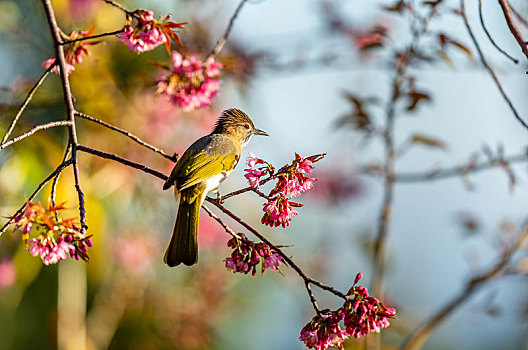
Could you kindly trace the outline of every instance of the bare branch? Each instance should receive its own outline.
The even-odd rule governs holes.
[[[510,99],[506,94],[497,76],[494,71],[491,67],[486,60],[484,55],[472,30],[468,21],[465,10],[464,1],[462,0],[460,1],[461,11],[461,15],[462,17],[469,35],[475,46],[479,55],[481,61],[484,66],[488,71],[492,77],[503,98],[506,102],[510,108],[516,119],[522,124],[524,128],[528,129],[528,124],[521,118]]]
[[[504,271],[507,266],[516,252],[523,247],[524,243],[528,240],[528,224],[525,223],[515,242],[509,250],[503,254],[494,266],[487,271],[475,277],[468,281],[464,290],[450,301],[428,321],[420,326],[416,331],[412,333],[406,343],[402,348],[404,350],[416,350],[420,349],[436,328],[459,306],[466,301],[478,290],[484,285],[495,278]]]
[[[56,20],[52,5],[50,0],[41,0],[45,11],[54,45],[55,53],[60,69],[61,84],[63,91],[64,103],[66,107],[67,119],[72,123],[69,127],[69,139],[72,150],[72,154],[71,158],[74,172],[75,186],[78,195],[81,231],[86,234],[87,225],[86,224],[86,214],[84,198],[84,194],[81,187],[78,163],[76,158],[77,152],[77,144],[78,144],[76,131],[73,101],[68,77],[66,67],[66,62],[64,54],[64,48],[60,45],[61,39],[61,33]]]
[[[209,58],[214,57],[220,53],[231,31],[234,24],[234,22],[247,0],[241,0],[235,11],[231,17],[228,25],[223,35],[217,42],[212,50],[207,56],[204,62],[208,60]],[[106,1],[108,0],[104,0],[102,1]]]
[[[528,154],[524,153],[519,155],[509,157],[504,159],[496,158],[477,164],[471,163],[444,169],[433,170],[428,172],[404,173],[399,173],[395,175],[395,181],[399,183],[410,183],[431,181],[456,177],[478,172],[489,169],[509,164],[527,162],[528,160]]]
[[[528,27],[528,21],[510,4],[510,9],[513,14],[517,17],[518,21],[519,21],[526,27]]]
[[[66,40],[59,43],[61,45],[65,45],[81,41],[83,41],[95,39],[103,37],[111,36],[115,36],[117,34],[123,33],[125,29],[120,29],[112,32],[108,32],[90,36],[89,37],[85,37],[72,40]]]
[[[157,153],[170,160],[176,162],[178,158],[178,154],[169,155],[162,150],[156,147],[149,144],[126,130],[122,129],[110,124],[80,112],[75,112],[76,116],[86,119],[104,126],[110,129],[118,132],[128,137],[133,140],[137,143],[152,150]]]
[[[27,137],[32,135],[38,131],[48,129],[53,127],[62,126],[70,126],[72,125],[71,121],[67,120],[62,120],[64,121],[57,121],[51,122],[44,124],[39,125],[34,127],[28,131],[10,140],[5,142],[0,145],[0,150],[4,149],[4,148],[21,140]]]
[[[116,155],[101,151],[88,147],[79,144],[76,148],[80,151],[92,154],[102,158],[109,159],[113,160],[130,167],[140,170],[144,172],[155,176],[165,181],[168,177],[162,173],[152,169],[146,166],[129,160]]]
[[[506,57],[512,61],[516,64],[520,63],[519,62],[519,61],[510,55],[497,45],[496,43],[487,29],[487,28],[484,21],[482,10],[482,0],[479,0],[479,4],[478,7],[480,22],[483,29],[491,43],[496,49]]]
[[[507,24],[511,32],[521,48],[522,51],[528,60],[528,47],[524,38],[522,34],[518,28],[512,16],[508,0],[498,0],[501,7]]]
[[[124,12],[128,15],[131,15],[132,13],[132,11],[129,11],[126,9],[120,4],[112,0],[101,0],[104,1],[106,3],[111,5],[119,9]]]
[[[54,178],[52,184],[50,195],[51,202],[54,207],[56,205],[55,200],[56,188],[60,175],[60,171]],[[67,161],[65,160],[68,159],[71,153],[71,144],[68,142],[65,153],[63,159],[63,163]],[[56,211],[56,215],[58,215],[57,213]]]
[[[62,172],[63,169],[72,164],[72,158],[60,164],[46,179],[45,179],[38,185],[36,189],[27,199],[28,201],[32,201],[35,197],[40,191],[49,181]],[[21,214],[25,208],[26,204],[24,204],[8,221],[0,230],[0,236],[6,231],[8,227],[12,222],[13,218]]]
[[[4,146],[4,144],[9,137],[20,117],[31,100],[36,91],[48,75],[55,65],[56,64],[51,64],[42,75],[32,87],[28,93],[24,101],[18,110],[0,144],[0,146]]]

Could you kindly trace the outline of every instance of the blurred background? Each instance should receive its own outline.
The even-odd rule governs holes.
[[[383,9],[394,1],[252,0],[245,5],[218,60],[223,63],[221,91],[211,107],[186,113],[155,93],[155,81],[163,72],[150,62],[169,62],[164,47],[137,56],[113,36],[90,48],[91,56],[70,75],[77,110],[126,129],[170,154],[183,152],[194,140],[210,131],[222,109],[241,107],[270,138],[254,138],[243,154],[249,151],[279,167],[291,161],[295,152],[303,156],[326,152],[328,157],[315,165],[316,187],[299,198],[304,205],[286,230],[260,225],[262,200],[249,192],[226,201],[225,205],[276,243],[292,246],[285,249],[306,273],[345,292],[358,272],[364,272],[363,284],[369,287],[372,277],[372,245],[379,222],[384,184],[378,176],[362,174],[365,167],[377,168],[384,163],[382,138],[357,126],[357,98],[370,101],[364,106],[373,125],[384,125],[384,107],[390,96],[394,53],[410,43],[409,17]],[[192,267],[167,268],[161,260],[175,220],[177,205],[170,191],[162,191],[162,181],[144,173],[85,154],[80,154],[81,179],[87,202],[87,222],[94,241],[89,264],[68,260],[49,267],[27,253],[18,233],[8,230],[0,239],[0,349],[304,349],[298,338],[300,330],[314,315],[302,281],[291,269],[283,268],[284,276],[270,272],[258,276],[233,275],[222,262],[231,252],[226,245],[229,235],[203,212],[200,223],[200,263]],[[525,161],[511,165],[516,180],[514,185],[503,168],[440,180],[396,184],[388,240],[389,259],[384,302],[398,310],[398,316],[383,333],[383,349],[398,348],[411,332],[462,290],[467,279],[493,265],[526,217],[528,192]],[[486,161],[486,149],[509,156],[526,154],[526,132],[513,117],[478,58],[460,17],[454,13],[459,1],[444,1],[439,15],[430,24],[431,31],[448,35],[467,50],[455,47],[439,53],[436,41],[426,37],[419,47],[438,55],[409,69],[426,98],[414,107],[398,105],[394,137],[397,151],[396,172],[423,172],[465,164],[473,157]],[[521,251],[505,276],[489,283],[443,323],[426,344],[424,349],[528,349],[526,259]],[[41,63],[54,54],[41,3],[25,0],[0,0],[0,134],[4,133],[30,87],[42,73]],[[65,129],[53,128],[0,151],[0,216],[9,217],[61,161],[67,140]],[[184,46],[176,50],[204,58],[224,32],[238,1],[183,0],[167,1],[122,1],[126,9],[152,9],[156,17],[171,13],[173,21],[189,23],[179,33]],[[491,46],[479,24],[476,1],[466,1],[469,20],[487,57],[522,116],[526,115],[526,65],[496,3],[484,3],[486,25],[499,45],[522,62],[515,66]],[[125,23],[124,13],[100,0],[52,0],[62,31],[86,30],[95,23],[96,34],[120,29]],[[80,143],[122,156],[168,174],[173,163],[98,125],[78,120]],[[60,81],[53,73],[41,86],[14,132],[16,136],[37,124],[64,118]],[[71,218],[78,214],[71,169],[61,174],[56,200],[66,201]],[[221,194],[247,186],[241,164],[221,187]],[[316,289],[316,296],[322,308],[338,308],[339,300]],[[412,135],[426,135],[437,144],[408,143]],[[525,16],[528,8],[524,1],[510,2]],[[50,191],[47,186],[37,198],[46,205]],[[350,340],[345,348],[362,348],[362,341]],[[240,226],[218,213],[236,231],[244,232]],[[417,10],[427,6],[416,0]]]

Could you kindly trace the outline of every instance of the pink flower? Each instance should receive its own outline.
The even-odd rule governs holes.
[[[164,95],[168,96],[174,104],[186,110],[192,110],[210,105],[213,99],[217,94],[220,86],[219,75],[222,64],[215,62],[214,58],[210,58],[205,64],[197,59],[194,55],[186,58],[174,50],[172,56],[172,67],[170,68],[171,74],[160,78],[157,82],[157,92]]]
[[[307,159],[303,159],[297,164],[298,170],[304,173],[309,173],[311,172],[313,168],[312,163],[313,162]]]
[[[181,28],[185,23],[169,22],[170,14],[161,22],[161,17],[157,20],[154,19],[153,12],[148,10],[138,9],[132,15],[134,22],[128,24],[123,27],[123,32],[116,35],[120,41],[126,43],[130,50],[135,52],[140,53],[152,50],[162,44],[165,44],[168,52],[170,53],[170,39],[172,38],[177,44],[182,45],[174,30],[176,28]]]
[[[233,273],[242,273],[246,274],[251,271],[252,275],[256,275],[256,268],[259,263],[261,263],[261,274],[267,269],[280,272],[279,267],[282,261],[282,257],[263,242],[255,243],[248,239],[242,234],[240,234],[240,239],[233,238],[229,240],[227,246],[233,248],[232,255],[224,260],[226,268],[233,271]]]
[[[0,263],[0,290],[3,289],[11,287],[14,283],[15,283],[17,274],[15,265],[14,264],[12,260],[5,260]]]
[[[284,197],[280,195],[272,201],[263,204],[263,210],[265,213],[261,220],[263,224],[274,227],[280,226],[285,227],[289,226],[292,218],[292,216],[298,215],[297,211],[293,209],[288,199],[284,198]]]
[[[260,160],[260,159],[255,156],[252,152],[248,152],[247,161],[247,165],[251,168],[252,168],[257,164],[263,161]]]
[[[266,174],[267,173],[256,169],[244,169],[247,173],[244,175],[248,181],[251,187],[258,189],[259,185],[260,177]]]
[[[344,323],[347,333],[351,336],[358,338],[371,332],[379,333],[382,328],[387,328],[390,324],[389,319],[396,317],[396,309],[387,307],[376,298],[369,296],[367,288],[355,285],[363,276],[359,272],[354,281],[354,285],[346,295],[350,297],[345,302],[342,309],[344,313]]]
[[[42,62],[41,66],[46,68],[46,69],[50,67],[51,65],[55,64],[56,59],[55,57],[51,57],[51,58]],[[66,62],[65,64],[66,68],[66,75],[70,75],[71,73],[75,68],[74,66]],[[58,64],[52,68],[52,71],[57,74],[59,74]]]
[[[319,350],[325,350],[332,346],[340,349],[344,349],[342,344],[348,337],[347,332],[341,329],[338,323],[342,319],[342,315],[336,312],[333,312],[329,314],[320,316],[316,315],[301,331],[300,337],[299,339],[304,342],[307,347]]]
[[[62,236],[59,237],[58,242],[56,242],[50,237],[41,237],[39,238],[31,238],[28,242],[32,245],[27,248],[32,256],[40,256],[45,265],[55,264],[56,263],[67,258],[67,256],[75,251],[75,247],[71,244],[65,241],[64,237]]]

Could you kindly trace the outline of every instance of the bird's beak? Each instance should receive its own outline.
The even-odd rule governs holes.
[[[259,129],[255,129],[253,133],[253,134],[257,135],[268,136],[270,135],[264,131],[263,131]]]

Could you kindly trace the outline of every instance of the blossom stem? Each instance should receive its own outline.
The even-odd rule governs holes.
[[[37,81],[32,87],[28,93],[24,101],[18,110],[10,125],[3,138],[1,144],[0,142],[0,147],[3,146],[6,141],[9,137],[20,117],[31,100],[37,89],[38,89],[50,72],[55,66],[55,64],[53,64],[48,67]]]
[[[12,139],[5,142],[0,145],[0,150],[4,149],[4,148],[13,144],[23,139],[32,135],[38,131],[48,129],[53,127],[62,126],[71,126],[72,122],[68,120],[63,120],[61,121],[57,121],[51,122],[44,124],[39,125],[34,127],[28,131]]]
[[[94,35],[87,37],[78,38],[73,40],[66,40],[59,43],[59,45],[65,45],[77,42],[83,41],[100,38],[102,37],[113,36],[124,32],[124,29],[120,29],[112,32],[101,33],[101,34]]]
[[[101,120],[79,112],[75,112],[75,115],[84,119],[94,122],[124,135],[128,137],[137,143],[152,150],[157,153],[170,160],[174,162],[178,160],[178,154],[169,155],[162,150],[156,147],[149,144],[133,134],[128,131],[115,126]]]

